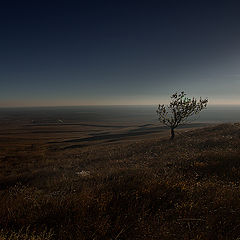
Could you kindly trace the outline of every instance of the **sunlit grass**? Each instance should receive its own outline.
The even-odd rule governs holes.
[[[1,234],[0,239],[47,239],[160,239],[238,239],[240,230],[240,220],[239,216],[240,202],[240,146],[240,130],[238,126],[226,124],[182,133],[172,143],[167,139],[150,139],[130,144],[119,144],[91,146],[86,148],[52,152],[46,148],[44,154],[35,150],[33,154],[25,154],[25,159],[18,153],[11,152],[12,159],[7,158],[1,162],[0,221]]]

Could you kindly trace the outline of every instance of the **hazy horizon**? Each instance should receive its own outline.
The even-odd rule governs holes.
[[[44,101],[37,101],[39,102],[32,101],[22,102],[20,101],[16,102],[10,101],[12,102],[6,102],[0,101],[0,108],[29,107],[72,107],[77,106],[75,107],[82,106],[146,106],[151,105],[166,104],[168,105],[171,99],[170,98],[171,93],[167,96],[157,97],[154,101],[151,97],[143,99],[140,101],[125,99],[125,101],[102,101],[101,103],[101,98],[99,101],[91,102],[80,102],[76,100],[77,101],[52,101],[48,102]],[[240,106],[240,102],[231,100],[230,99],[223,101],[225,100],[220,100],[218,101],[208,97],[209,96],[199,96],[191,94],[187,94],[187,96],[191,98],[194,97],[198,99],[200,97],[204,98],[208,98],[209,102],[208,103],[208,107],[211,106]]]
[[[113,106],[120,107],[130,107],[153,106],[157,106],[160,104],[164,104],[168,105],[168,103],[162,103],[162,102],[158,104],[94,104],[76,105],[34,105],[10,106],[0,106],[0,109],[17,108],[63,108],[80,107],[115,107]],[[232,104],[228,103],[230,104],[210,104],[206,107],[208,108],[217,107],[240,107],[240,104]]]
[[[135,106],[133,107],[150,106],[157,106],[160,104],[164,104],[168,105],[168,102],[160,102],[157,104],[94,104],[76,105],[25,105],[17,106],[19,105],[13,106],[15,105],[7,106],[9,105],[4,106],[0,106],[0,109],[15,108],[63,108],[80,107],[115,107],[113,106],[119,107],[123,106],[124,107],[128,107]],[[218,107],[240,107],[240,103],[238,104],[234,104],[228,103],[230,104],[208,104],[207,108]]]
[[[62,123],[70,124],[73,123],[91,123],[98,122],[106,125],[106,124],[115,122],[132,124],[136,123],[147,124],[159,124],[158,117],[156,113],[157,105],[115,105],[95,106],[74,106],[36,107],[0,108],[0,122],[19,122],[27,124],[31,124],[32,122],[45,124],[52,123],[58,124],[60,119]],[[240,105],[211,105],[200,113],[192,123],[214,123],[235,122],[239,122],[240,116]]]

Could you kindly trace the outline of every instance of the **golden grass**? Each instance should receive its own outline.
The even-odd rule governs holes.
[[[3,240],[49,240],[53,239],[54,234],[53,234],[51,230],[49,231],[43,231],[37,235],[34,231],[32,232],[29,231],[29,228],[24,229],[26,230],[21,229],[16,232],[13,231],[7,232],[3,230],[0,231],[0,239]]]
[[[1,186],[0,195],[0,239],[30,239],[34,240],[43,239],[83,239],[178,239],[237,239],[240,235],[240,220],[239,216],[240,202],[240,129],[237,125],[226,124],[190,131],[183,133],[172,142],[165,138],[140,140],[134,143],[108,144],[97,145],[78,149],[54,150],[48,145],[32,149],[27,148],[17,152],[10,152],[1,158],[0,181]]]

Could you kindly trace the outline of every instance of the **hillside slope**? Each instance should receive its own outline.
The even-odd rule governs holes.
[[[47,146],[31,149],[25,152],[14,152],[0,158],[0,230],[0,239],[113,239],[237,239],[240,235],[240,128],[240,124],[223,124],[217,126],[182,132],[171,142],[166,138],[145,140],[134,143],[109,144],[90,146],[79,149],[52,149]]]

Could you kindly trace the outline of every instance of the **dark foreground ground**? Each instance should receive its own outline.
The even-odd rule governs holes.
[[[1,127],[0,146],[0,239],[16,240],[23,239],[39,240],[62,239],[123,239],[239,239],[240,235],[240,128],[238,124],[226,124],[195,129],[182,129],[173,142],[169,142],[166,130],[158,126],[149,125],[129,126],[114,125],[110,127],[91,124],[80,125],[42,125],[36,123],[20,127],[13,126]]]

